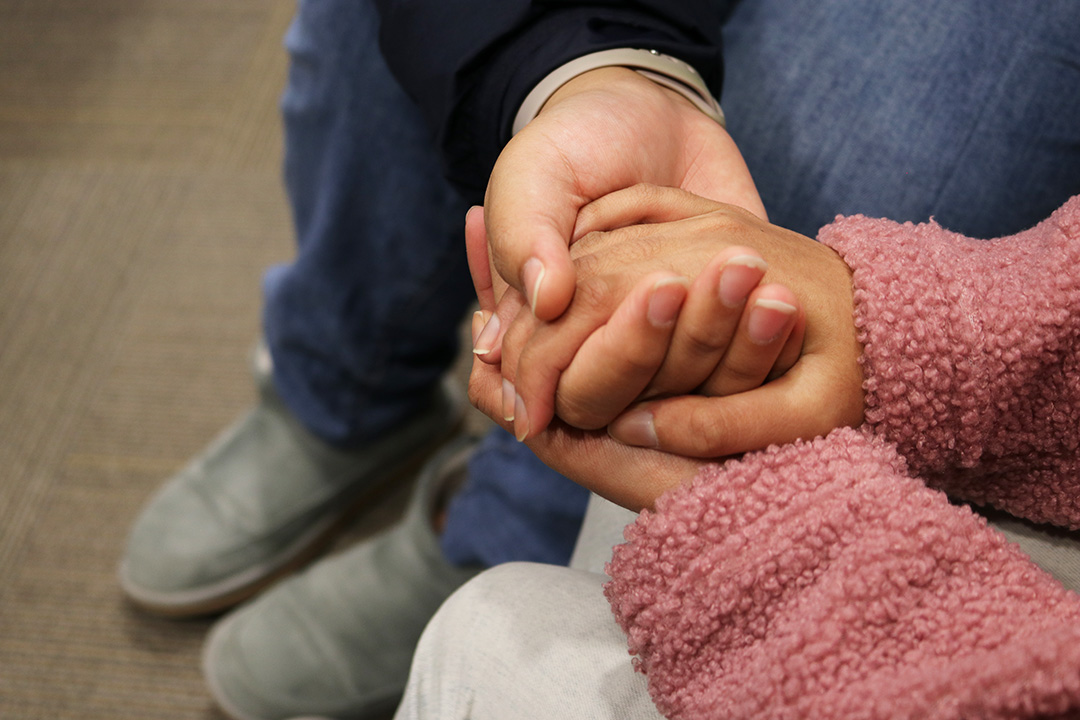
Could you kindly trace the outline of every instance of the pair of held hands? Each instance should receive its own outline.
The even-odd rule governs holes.
[[[533,122],[507,145],[492,174],[483,211],[475,207],[465,219],[469,263],[481,308],[473,320],[474,360],[469,396],[477,407],[522,439],[550,466],[613,501],[634,509],[651,506],[657,495],[693,476],[705,462],[858,423],[862,417],[860,351],[853,322],[850,270],[833,251],[805,237],[768,224],[746,165],[727,133],[681,97],[627,70],[607,67],[565,84]]]

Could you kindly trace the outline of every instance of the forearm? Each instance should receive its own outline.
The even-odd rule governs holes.
[[[856,217],[842,219],[822,230],[820,240],[838,251],[854,272],[856,321],[863,346],[867,424],[878,434],[892,441],[921,477],[961,499],[993,506],[1035,521],[1080,528],[1080,294],[1080,200],[1077,196],[1037,227],[1015,236],[982,242],[947,232],[935,224],[915,225]]]

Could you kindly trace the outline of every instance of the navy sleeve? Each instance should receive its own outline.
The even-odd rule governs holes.
[[[544,0],[378,0],[382,21],[379,45],[393,73],[421,110],[436,139],[448,178],[473,201],[481,198],[495,160],[510,136],[511,122],[525,96],[548,73],[576,57],[610,48],[635,47],[654,49],[679,58],[695,66],[718,98],[722,73],[719,3],[703,0],[640,0],[636,2]]]

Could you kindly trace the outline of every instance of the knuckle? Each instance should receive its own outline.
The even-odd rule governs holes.
[[[527,308],[522,308],[506,330],[501,341],[502,365],[506,368],[511,369],[515,368],[521,355],[526,348],[529,340],[535,332],[536,321]]]
[[[702,403],[695,406],[687,415],[687,430],[690,435],[688,439],[696,449],[708,456],[717,456],[722,454],[723,440],[728,434],[722,420],[714,413],[710,412],[707,404]]]
[[[657,372],[641,394],[639,400],[647,400],[668,395],[685,394],[693,390],[695,386],[685,387],[684,383],[677,382],[681,374],[677,373],[670,373],[663,368]]]
[[[654,373],[644,393],[649,397],[668,395],[678,395],[691,394],[705,382],[713,368],[713,362],[707,359],[703,362],[683,356],[673,357],[669,356],[664,361],[659,370]]]
[[[741,387],[755,387],[761,384],[763,379],[760,372],[760,368],[752,366],[744,366],[736,364],[727,369],[726,374],[730,382]]]
[[[607,423],[607,419],[595,408],[588,402],[580,402],[576,398],[557,395],[555,405],[556,413],[564,422],[573,427],[584,430],[595,430],[604,427]]]
[[[712,230],[727,237],[731,237],[740,235],[743,228],[743,224],[739,218],[732,213],[731,209],[726,208],[718,211],[710,216]]]
[[[644,225],[635,229],[636,236],[634,244],[628,248],[633,250],[637,259],[647,259],[664,257],[667,251],[668,244],[664,235],[658,234],[652,226]]]
[[[667,191],[667,189],[652,183],[644,182],[632,187],[630,191],[633,196],[633,200],[639,204],[648,206],[661,200]]]
[[[729,345],[727,334],[709,332],[708,328],[696,324],[687,326],[682,334],[683,340],[681,350],[692,357],[722,355]]]
[[[736,244],[754,246],[754,244],[747,241],[747,233],[751,227],[748,221],[749,213],[739,208],[731,206],[725,206],[706,215],[700,216],[699,227],[702,233],[711,237],[723,237],[727,246]]]
[[[625,367],[623,375],[638,378],[643,376],[647,378],[655,373],[660,361],[656,356],[657,347],[644,345],[636,347],[631,347],[622,360]]]
[[[723,366],[706,384],[706,393],[713,395],[728,395],[754,388],[761,385],[763,379],[757,368],[732,364]]]
[[[575,269],[579,279],[590,278],[599,274],[601,265],[600,259],[595,254],[587,253],[579,256],[574,259]]]
[[[592,311],[603,308],[609,303],[612,289],[612,284],[606,276],[595,276],[581,280],[578,285],[572,302],[576,306],[588,311]]]
[[[501,349],[504,363],[510,359],[514,359],[518,358],[526,342],[529,331],[518,323],[514,323],[505,333],[502,339]]]
[[[641,224],[621,227],[607,232],[594,232],[585,236],[574,244],[571,249],[579,275],[583,274],[598,275],[602,273],[622,270],[626,265],[665,256],[671,243],[670,239],[657,231],[655,227],[649,224]]]
[[[485,370],[474,370],[470,375],[467,390],[467,395],[470,403],[478,410],[486,415],[491,415],[493,410],[491,392],[490,394],[491,381],[491,377],[483,377],[488,372]]]
[[[622,388],[643,387],[656,377],[665,363],[667,349],[658,339],[652,336],[622,339],[616,347],[614,339],[609,346],[608,365],[612,368],[614,376],[623,378]],[[695,364],[689,359],[678,366],[691,373]]]

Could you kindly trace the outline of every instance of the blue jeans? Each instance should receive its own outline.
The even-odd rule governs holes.
[[[773,222],[811,236],[838,213],[858,213],[919,221],[933,216],[948,228],[978,237],[999,236],[1031,226],[1080,189],[1080,58],[1075,28],[1080,27],[1080,4],[1067,0],[942,0],[851,3],[844,0],[748,0],[735,4],[725,26],[725,111]],[[456,326],[472,297],[460,238],[466,203],[447,186],[418,112],[390,76],[377,51],[375,8],[366,0],[302,1],[286,42],[293,61],[282,105],[286,130],[286,179],[300,249],[294,263],[267,272],[264,329],[275,363],[275,382],[281,395],[304,425],[333,444],[345,445],[376,437],[415,411],[425,394],[450,365],[457,349]],[[491,564],[510,560],[567,561],[585,503],[584,491],[539,463],[526,448],[499,431],[482,445],[470,468],[470,480],[451,506],[443,545],[452,561]]]
[[[974,237],[990,238],[1015,233],[1041,220],[1080,189],[1080,3],[1064,0],[1030,3],[1019,0],[882,0],[854,3],[841,0],[745,0],[735,5],[724,27],[726,77],[722,101],[732,135],[743,152],[772,222],[812,237],[837,214],[863,214],[919,223],[933,217],[946,228]]]
[[[448,371],[458,352],[458,324],[474,297],[465,259],[463,229],[467,203],[444,181],[435,150],[417,109],[391,77],[377,48],[377,15],[371,0],[303,0],[285,39],[291,58],[287,87],[281,103],[285,124],[285,180],[299,246],[295,262],[270,269],[264,277],[264,334],[274,361],[275,388],[306,428],[334,445],[345,446],[376,438],[422,407],[435,383]],[[526,447],[500,430],[483,441],[471,464],[470,478],[451,506],[442,541],[448,557],[455,563],[491,565],[518,559],[563,564],[569,559],[587,500],[587,491],[541,464]]]

